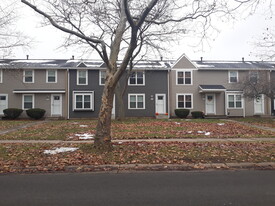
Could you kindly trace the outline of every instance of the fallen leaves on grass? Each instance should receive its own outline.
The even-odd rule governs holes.
[[[49,144],[3,144],[0,148],[0,173],[21,171],[27,168],[32,168],[36,171],[64,171],[67,166],[100,165],[140,164],[178,164],[193,163],[197,164],[204,163],[226,163],[249,162],[257,163],[258,162],[274,162],[275,158],[274,143],[261,142],[257,143],[232,142],[224,143],[213,143],[208,142],[198,143],[161,142],[156,143],[140,142],[128,142],[124,143],[114,143],[112,152],[100,152],[94,149],[93,144],[61,144],[53,146]],[[44,154],[45,150],[53,149],[58,147],[71,147],[79,149],[72,152],[49,155]]]

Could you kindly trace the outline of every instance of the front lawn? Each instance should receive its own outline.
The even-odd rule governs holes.
[[[197,164],[202,163],[235,163],[248,162],[252,163],[267,162],[275,162],[275,143],[260,142],[256,143],[235,143],[231,142],[225,143],[211,143],[207,142],[201,143],[185,143],[169,142],[163,143],[133,142],[121,143],[113,143],[113,151],[100,153],[92,148],[93,144],[60,144],[56,145],[50,144],[4,144],[0,145],[0,173],[19,172],[25,169],[32,167],[34,172],[39,171],[64,171],[65,166],[75,166],[80,167],[86,165],[96,166],[101,165],[140,164],[178,164],[193,163]],[[66,152],[55,154],[44,154],[45,150],[57,149],[59,147],[73,147],[78,150],[71,152]]]
[[[163,120],[147,119],[130,119],[122,122],[118,121],[113,121],[112,126],[112,133],[113,139],[156,139],[185,138],[247,138],[270,137],[275,137],[275,133],[270,131],[265,131],[260,129],[254,128],[233,122],[218,120],[179,120],[181,119]],[[0,136],[0,139],[31,140],[79,140],[79,135],[95,135],[97,120],[61,120],[59,121],[51,121],[36,125]]]
[[[266,118],[254,117],[251,117],[247,118],[239,118],[233,119],[241,122],[243,122],[255,125],[263,126],[268,127],[275,128],[275,119],[273,118]]]

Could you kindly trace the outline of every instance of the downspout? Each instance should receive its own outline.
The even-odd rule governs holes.
[[[167,93],[168,98],[167,96],[168,99],[165,101],[167,101],[168,109],[168,118],[170,119],[171,116],[170,111],[170,71],[172,70],[168,69],[167,75],[167,79],[168,93],[167,91],[168,95]]]
[[[70,80],[69,69],[67,69],[67,119],[70,119]]]

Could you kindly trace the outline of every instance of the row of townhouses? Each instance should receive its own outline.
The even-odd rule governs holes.
[[[256,99],[246,98],[237,86],[240,80],[250,75],[255,75],[259,71],[266,72],[266,78],[275,82],[275,62],[235,61],[208,61],[202,60],[192,61],[184,55],[176,61],[140,61],[135,65],[129,78],[122,77],[121,84],[127,84],[127,89],[123,98],[126,117],[154,117],[158,115],[176,116],[174,110],[180,108],[185,108],[191,111],[201,111],[210,116],[234,116],[275,115],[275,100],[260,94]],[[21,108],[25,110],[32,108],[42,108],[46,110],[46,117],[77,118],[96,118],[98,114],[104,85],[106,68],[102,61],[82,60],[37,60],[27,59],[23,60],[9,59],[2,59],[0,63],[0,115],[3,115],[3,110],[7,108]],[[117,115],[118,107],[117,98],[114,98],[113,116]]]

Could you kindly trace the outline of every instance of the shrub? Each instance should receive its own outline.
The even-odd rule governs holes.
[[[44,109],[38,108],[32,108],[34,109],[30,109],[26,110],[26,112],[28,116],[37,120],[37,119],[41,119],[44,115],[46,111]]]
[[[177,117],[181,118],[185,118],[189,115],[190,111],[189,109],[175,109],[175,113]]]
[[[194,111],[192,112],[191,113],[192,117],[195,118],[204,118],[204,113],[201,111]]]
[[[22,109],[14,108],[8,108],[3,110],[5,120],[6,119],[15,119],[19,117],[23,111]]]

